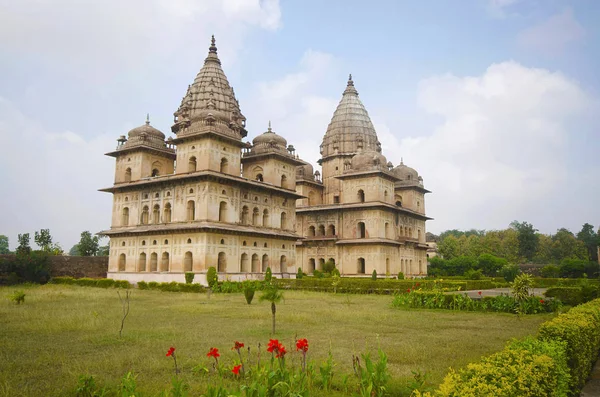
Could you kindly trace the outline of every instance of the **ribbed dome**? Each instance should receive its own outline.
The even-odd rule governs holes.
[[[321,153],[323,158],[337,154],[354,154],[362,149],[366,150],[368,149],[380,152],[381,146],[377,138],[376,132],[367,111],[360,100],[351,75],[350,76],[346,88],[328,127],[321,146]]]
[[[221,62],[217,54],[217,50],[213,35],[208,54],[201,69],[194,80],[193,84],[189,86],[178,110],[174,114],[177,120],[172,130],[177,133],[181,125],[195,121],[214,120],[220,121],[234,128],[238,128],[244,131],[243,136],[245,136],[245,118],[241,113],[238,102],[225,74],[221,67]]]
[[[144,125],[137,127],[133,129],[128,132],[128,138],[130,139],[136,137],[142,136],[144,134],[149,137],[155,137],[164,140],[165,136],[161,131],[155,128],[150,125],[150,121],[147,119]]]
[[[313,166],[309,163],[296,167],[296,175],[297,179],[303,179],[314,180],[314,170]]]
[[[387,170],[387,159],[380,153],[374,150],[369,149],[369,150],[359,152],[359,153],[352,157],[351,164],[351,171],[360,171],[383,170]]]
[[[392,173],[403,181],[408,182],[418,183],[420,178],[417,171],[413,168],[406,166],[401,160],[401,164],[392,169]]]

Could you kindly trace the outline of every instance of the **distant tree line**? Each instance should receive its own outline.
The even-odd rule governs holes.
[[[40,250],[32,250],[31,245],[31,237],[29,233],[17,234],[18,246],[15,252],[10,251],[9,244],[9,238],[4,235],[0,235],[0,254],[16,254],[27,255],[35,251],[43,252],[49,255],[64,255],[64,251],[58,243],[54,243],[49,229],[43,229],[34,232],[34,241]],[[69,252],[70,256],[108,256],[109,250],[109,245],[100,246],[100,240],[104,237],[94,236],[88,231],[83,231],[80,236],[80,241],[71,248]]]

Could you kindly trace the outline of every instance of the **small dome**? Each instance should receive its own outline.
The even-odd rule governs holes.
[[[268,144],[272,144],[283,147],[285,150],[287,146],[287,140],[281,136],[272,131],[271,126],[269,121],[269,126],[267,131],[253,139],[253,145]]]
[[[400,165],[399,165],[392,170],[393,174],[404,181],[413,181],[418,183],[422,178],[418,174],[416,170],[412,168],[407,166],[401,161]]]
[[[296,167],[296,174],[297,178],[308,179],[314,179],[314,170],[312,165],[307,163],[307,164]]]
[[[145,136],[155,137],[164,140],[166,136],[159,130],[151,126],[148,116],[144,125],[135,128],[129,131],[128,136],[129,139],[136,137],[141,136],[145,134]]]
[[[374,150],[369,149],[364,151],[360,152],[352,157],[351,163],[351,167],[352,171],[360,171],[381,170],[386,170],[387,159],[380,153]]]

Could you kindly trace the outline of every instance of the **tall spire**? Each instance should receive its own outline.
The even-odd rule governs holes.
[[[211,46],[209,48],[209,52],[212,53],[217,53],[217,48],[215,43],[215,39],[214,35],[212,35],[211,40]]]
[[[146,121],[145,123],[146,125],[150,125],[149,113],[147,113]]]
[[[349,74],[349,78],[347,84],[347,86],[344,92],[344,96],[346,94],[351,94],[358,95],[358,93],[354,86],[354,83],[352,79],[352,74]]]
[[[217,53],[217,49],[214,35],[212,35],[211,38],[211,44],[209,48],[209,52],[208,55],[205,60],[205,64],[211,61],[216,62],[221,65],[220,59],[218,57]]]
[[[272,133],[271,122],[269,119],[268,126],[268,132],[271,133]]]

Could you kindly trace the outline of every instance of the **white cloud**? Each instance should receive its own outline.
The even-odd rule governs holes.
[[[510,15],[518,15],[510,10],[513,6],[520,2],[520,0],[489,0],[487,6],[488,13],[493,17],[498,18],[504,18]]]
[[[108,148],[113,147],[115,134],[104,134],[88,141],[73,132],[67,131],[58,133],[46,131],[42,125],[28,119],[9,101],[0,96],[0,136],[5,150],[0,160],[4,192],[0,197],[0,206],[3,210],[1,233],[9,236],[12,249],[16,247],[18,233],[30,233],[33,242],[33,232],[42,228],[50,228],[54,241],[60,243],[67,252],[77,241],[81,231],[88,230],[94,233],[106,228],[110,222],[112,196],[97,191],[101,184],[110,185],[113,179],[114,161],[101,155]]]
[[[585,30],[575,17],[572,10],[568,8],[559,13],[536,25],[525,30],[519,34],[518,41],[521,46],[527,49],[534,50],[546,55],[559,55],[565,51],[569,46],[583,38],[585,34]]]
[[[561,74],[542,69],[527,68],[513,61],[492,65],[479,77],[458,77],[451,74],[429,78],[420,83],[418,91],[418,103],[426,111],[444,120],[429,137],[397,139],[385,125],[376,125],[384,150],[384,154],[401,153],[406,164],[417,169],[424,179],[426,187],[434,191],[427,199],[428,215],[438,219],[430,224],[435,232],[451,228],[502,228],[514,219],[528,219],[541,227],[556,228],[556,215],[562,212],[566,189],[572,185],[573,178],[568,174],[567,155],[570,138],[578,132],[578,125],[572,119],[589,111],[597,102],[587,94],[573,81]],[[572,219],[583,219],[585,214],[577,208],[570,208]],[[399,159],[390,159],[396,164]]]

